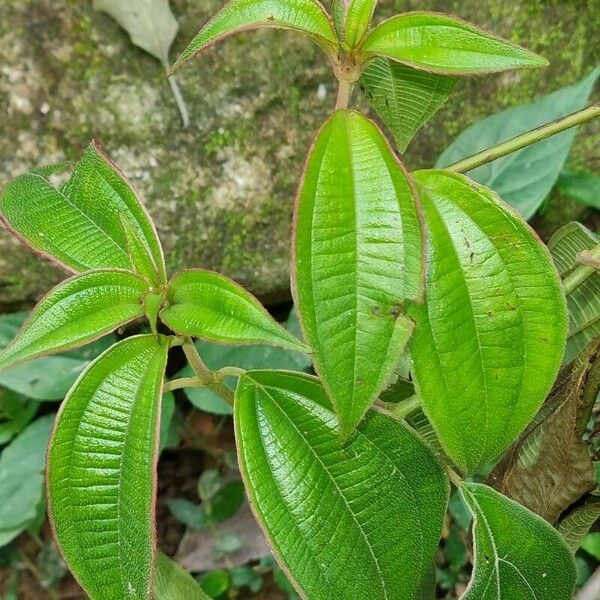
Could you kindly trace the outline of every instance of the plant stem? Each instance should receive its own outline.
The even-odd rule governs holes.
[[[569,295],[578,287],[590,276],[597,271],[597,268],[584,264],[580,264],[562,281],[563,291],[565,295]],[[585,254],[585,260],[600,260],[600,244],[599,244]]]
[[[390,412],[398,419],[404,419],[412,413],[419,408],[421,403],[419,398],[416,394],[401,402],[395,407]]]
[[[342,109],[347,109],[349,105],[350,98],[353,84],[347,79],[342,77],[338,81],[338,91],[335,109],[337,110]]]
[[[447,471],[450,480],[457,488],[460,487],[463,481],[462,477],[455,472],[450,466],[446,464],[445,467]]]
[[[197,378],[189,378],[194,379],[198,382],[195,386],[200,385],[211,390],[221,397],[224,401],[233,406],[234,400],[234,394],[232,390],[220,380],[218,376],[207,367],[198,353],[196,348],[191,338],[187,338],[182,345],[183,350],[190,365],[197,375]]]
[[[202,387],[203,383],[201,379],[197,377],[185,377],[165,382],[163,390],[166,392],[188,387]]]
[[[180,90],[178,83],[173,75],[169,76],[170,66],[169,61],[164,61],[163,65],[166,71],[168,80],[177,106],[181,117],[183,129],[187,129],[189,125],[189,113],[187,107]]]
[[[600,116],[600,105],[593,105],[546,124],[461,160],[445,168],[445,170],[458,173],[464,173],[500,158],[573,127],[596,118]]]

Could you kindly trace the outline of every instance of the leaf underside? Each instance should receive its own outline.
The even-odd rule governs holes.
[[[377,114],[391,131],[399,151],[404,152],[412,139],[425,123],[433,117],[446,101],[455,85],[456,78],[424,72],[392,61],[385,58],[376,58],[368,64],[360,79],[360,84]]]
[[[229,278],[217,273],[200,269],[179,272],[170,281],[167,296],[169,306],[160,312],[161,320],[176,333],[202,338],[210,341],[233,344],[270,344],[300,351],[305,349],[301,342],[274,320],[255,297]]]
[[[409,349],[413,363],[413,376],[426,413],[437,431],[445,451],[465,471],[472,472],[494,459],[513,442],[538,410],[551,388],[557,374],[564,349],[567,325],[565,302],[558,277],[547,250],[522,219],[505,206],[492,192],[471,182],[466,177],[441,171],[423,171],[415,174],[421,195],[429,234],[428,272],[425,304],[411,306],[408,313],[417,323]]]
[[[197,582],[192,576],[176,563],[161,552],[159,552],[156,559],[156,568],[153,600],[210,600]]]
[[[592,340],[600,334],[600,271],[595,271],[568,295],[567,302],[569,313],[569,329],[566,349],[564,359],[565,364],[571,362],[580,351]],[[560,274],[563,279],[571,273],[579,264],[576,258],[580,252],[592,250],[600,243],[600,237],[578,222],[571,222],[563,227],[554,234],[548,243],[548,247]]]
[[[147,282],[134,274],[123,271],[107,270],[88,272],[71,278],[61,283],[48,293],[36,306],[16,336],[0,355],[0,368],[4,368],[41,355],[54,353],[74,348],[85,344],[95,339],[144,314],[143,299],[148,287]]]
[[[513,206],[527,219],[536,212],[555,184],[568,154],[577,129],[573,128],[493,161],[469,172],[469,176],[476,181],[491,188],[499,194],[504,201]],[[435,167],[445,167],[462,159],[585,107],[600,72],[600,66],[581,81],[545,96],[532,103],[508,109],[485,118],[463,131],[441,155]]]
[[[236,393],[235,426],[241,470],[254,511],[269,539],[278,559],[303,597],[313,600],[392,600],[412,599],[425,573],[429,570],[438,541],[448,498],[448,482],[435,458],[416,436],[401,424],[383,415],[371,411],[344,447],[340,446],[338,425],[325,391],[315,378],[283,372],[255,371],[242,376]],[[352,564],[352,576],[348,577],[347,566]]]
[[[572,552],[575,553],[580,546],[583,539],[597,520],[600,518],[600,497],[596,496],[590,496],[583,504],[575,508],[560,521],[557,528]]]
[[[157,457],[160,397],[168,347],[168,338],[142,335],[129,338],[113,346],[92,363],[67,395],[56,422],[48,456],[47,475],[49,510],[57,542],[70,569],[92,600],[147,600],[152,582],[153,562],[155,554],[154,507],[156,488],[154,471]]]
[[[340,420],[342,435],[347,438],[376,397],[387,385],[395,366],[412,330],[412,324],[403,314],[403,302],[408,299],[419,299],[422,293],[422,236],[416,196],[410,178],[392,153],[383,136],[374,124],[358,113],[338,110],[320,131],[307,160],[304,176],[299,188],[294,220],[293,289],[305,337],[313,351],[316,368],[330,394]]]
[[[337,39],[331,22],[325,11],[317,0],[232,0],[209,20],[181,54],[172,68],[172,72],[177,70],[200,52],[228,36],[245,30],[261,28],[281,28],[295,30],[309,35],[329,53],[333,53],[337,45]]]
[[[372,30],[359,49],[367,55],[382,56],[417,68],[436,73],[462,75],[497,72],[513,69],[544,66],[548,64],[546,60],[536,54],[516,45],[494,36],[465,22],[439,13],[419,12],[408,12],[388,19]]]
[[[538,516],[486,486],[473,483],[464,483],[461,492],[474,517],[473,533],[474,541],[474,564],[471,582],[460,600],[571,600],[575,581],[575,566],[570,551],[556,530]]]

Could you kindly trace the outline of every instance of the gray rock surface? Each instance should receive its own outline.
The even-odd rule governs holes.
[[[32,167],[58,160],[76,160],[92,137],[98,137],[145,198],[165,247],[170,270],[199,265],[228,273],[269,303],[287,298],[289,226],[294,192],[306,148],[335,102],[335,83],[319,50],[300,36],[278,31],[250,32],[217,46],[181,72],[178,79],[190,110],[192,126],[184,132],[160,64],[130,44],[127,35],[106,15],[93,12],[90,0],[1,0],[0,15],[0,184]],[[457,0],[450,2],[431,0],[426,8],[454,13],[529,47],[551,59],[549,69],[472,79],[462,82],[448,105],[416,139],[405,159],[409,167],[428,166],[446,144],[468,124],[485,115],[572,82],[584,75],[599,59],[598,45],[592,44],[600,14],[600,0]],[[31,303],[63,274],[34,257],[4,231],[0,232],[0,305],[5,309]],[[205,20],[222,4],[221,0],[171,0],[181,28],[172,53],[173,60]],[[597,160],[598,126],[588,126],[579,135],[573,159],[576,164],[593,166],[595,143]],[[403,10],[424,9],[419,0],[381,0],[380,17]],[[357,93],[354,104],[365,106]]]

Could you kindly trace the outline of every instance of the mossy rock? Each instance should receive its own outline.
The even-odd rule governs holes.
[[[160,231],[171,271],[195,265],[226,272],[271,304],[289,297],[288,252],[293,197],[306,149],[335,102],[335,85],[325,60],[316,47],[298,35],[275,31],[251,32],[231,39],[209,51],[179,74],[179,82],[190,110],[191,127],[183,131],[164,73],[159,63],[131,45],[126,34],[107,16],[93,11],[90,3],[77,0],[3,0],[0,4],[0,103],[9,116],[0,121],[0,185],[27,169],[58,160],[76,160],[92,137],[98,137],[143,195]],[[539,52],[551,60],[549,69],[464,80],[446,107],[419,135],[404,158],[410,168],[428,165],[463,127],[494,111],[523,102],[579,79],[599,60],[597,45],[592,44],[600,15],[599,0],[570,2],[565,0],[459,0],[450,3],[433,0],[427,8],[453,13]],[[0,304],[5,308],[29,304],[64,275],[30,254],[5,232],[0,232]],[[180,51],[205,20],[223,3],[219,0],[171,0],[182,27],[171,56]],[[577,166],[591,165],[598,138],[598,126],[588,126],[579,134],[572,158]],[[422,1],[381,1],[380,18],[398,11],[422,9]],[[365,107],[357,93],[355,104]]]

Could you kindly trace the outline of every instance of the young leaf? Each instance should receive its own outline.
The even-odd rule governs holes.
[[[432,118],[445,102],[453,88],[456,80],[454,78],[420,71],[384,58],[376,58],[368,64],[360,79],[360,85],[377,114],[391,131],[399,151],[403,153],[414,136],[428,120]]]
[[[387,386],[392,372],[412,331],[412,322],[403,315],[403,301],[422,297],[423,243],[418,203],[411,180],[375,125],[357,112],[337,111],[322,128],[307,159],[304,175],[299,187],[294,218],[294,227],[292,287],[306,338],[314,353],[315,366],[330,394],[340,420],[342,437],[348,437],[379,393]]]
[[[161,311],[160,316],[161,320],[176,333],[205,339],[210,341],[233,344],[270,344],[300,351],[306,350],[302,343],[274,320],[255,297],[229,278],[217,273],[200,269],[181,271],[173,277],[169,284],[167,295],[168,306]]]
[[[552,387],[563,355],[567,326],[566,307],[559,280],[547,250],[523,220],[506,206],[490,191],[473,183],[466,177],[441,171],[423,171],[414,174],[422,197],[429,234],[428,271],[425,305],[412,305],[408,314],[415,320],[416,326],[410,349],[417,392],[446,452],[464,470],[472,472],[494,459],[509,446],[536,413]]]
[[[99,143],[95,139],[87,149],[64,188],[67,195],[77,207],[111,236],[122,252],[128,255],[128,259],[135,268],[140,268],[139,272],[154,283],[166,283],[166,272],[162,248],[152,221],[135,191],[124,175],[110,159]],[[145,262],[140,257],[139,246],[143,247],[147,255]],[[137,245],[131,240],[134,235],[137,239]]]
[[[132,265],[125,234],[120,221],[126,219],[146,246],[154,262],[158,274],[154,278],[165,282],[166,276],[162,252],[156,233],[148,215],[135,194],[115,165],[111,163],[97,142],[92,142],[74,171],[70,180],[62,190],[57,189],[41,174],[29,173],[16,178],[7,185],[0,200],[2,218],[7,227],[39,253],[56,261],[68,270],[75,272],[104,268],[131,269]]]
[[[558,180],[558,188],[562,194],[579,202],[600,211],[600,177],[593,174],[581,171],[576,172],[567,170],[563,170],[560,174]]]
[[[121,0],[94,0],[94,9],[110,14],[129,35],[133,44],[141,48],[161,62],[165,70],[169,71],[169,51],[177,33],[178,24],[170,8],[168,0],[129,0],[125,3]],[[189,125],[189,115],[177,84],[174,79],[170,78],[171,87],[181,115],[184,128]]]
[[[114,334],[110,334],[81,348],[54,356],[40,358],[0,371],[0,385],[34,400],[49,401],[62,400],[74,382],[87,365],[116,341]],[[27,313],[19,312],[0,316],[0,348],[5,348],[15,336],[27,317]]]
[[[530,218],[538,209],[556,182],[576,133],[576,128],[572,128],[473,170],[468,174],[472,179],[493,189],[509,204],[517,208],[525,218]],[[600,72],[600,66],[588,76],[577,83],[545,96],[534,102],[502,111],[479,121],[462,132],[442,154],[436,163],[436,167],[445,167],[464,158],[585,107]]]
[[[473,533],[474,541],[474,564],[471,582],[460,600],[571,600],[576,576],[575,567],[572,555],[558,532],[545,521],[520,505],[486,486],[474,483],[464,483],[461,489],[464,498],[474,517]]]
[[[583,436],[600,388],[600,340],[581,353],[566,372],[561,374],[551,394],[537,416],[513,447],[496,466],[489,479],[494,487],[553,524],[564,511],[595,486],[595,471],[593,462]]]
[[[45,453],[54,415],[46,415],[38,419],[29,425],[7,446],[3,450],[0,456],[0,546],[5,545],[24,530],[36,518],[38,506],[43,496],[43,474]]]
[[[76,383],[65,399],[55,425],[48,455],[47,476],[49,511],[57,542],[70,569],[92,600],[147,599],[151,588],[156,544],[153,519],[156,487],[155,468],[158,451],[158,436],[161,390],[169,340],[161,336],[139,335],[119,342],[94,361]]]
[[[560,522],[557,527],[558,531],[563,537],[573,554],[577,551],[580,546],[583,539],[597,520],[600,518],[600,497],[596,496],[590,496],[584,503],[576,507],[565,517]]]
[[[448,498],[448,481],[433,455],[408,428],[384,415],[371,411],[345,446],[339,445],[339,426],[323,387],[314,377],[275,371],[251,371],[240,378],[234,406],[235,429],[241,470],[256,517],[267,535],[277,558],[301,595],[312,600],[329,600],[333,598],[364,598],[396,600],[412,599],[424,575],[430,568],[439,538]],[[352,564],[352,576],[348,576],[347,566]]]
[[[243,31],[261,28],[278,28],[294,30],[308,35],[330,55],[336,56],[337,38],[327,13],[317,0],[231,0],[213,17],[208,21],[179,57],[170,71],[176,71],[202,51],[230,35]]]
[[[159,552],[156,559],[156,568],[154,588],[154,600],[210,600],[194,578],[176,563],[161,552]]]
[[[581,284],[568,294],[567,299],[569,314],[569,329],[564,360],[565,364],[570,362],[589,342],[600,334],[600,271],[593,271]],[[548,246],[559,272],[563,279],[569,275],[577,268],[581,268],[576,258],[581,252],[591,250],[600,244],[600,237],[579,223],[571,222],[556,232],[549,241]]]
[[[549,63],[543,58],[532,52],[488,33],[470,24],[442,14],[426,12],[410,12],[395,16],[385,21],[372,30],[359,49],[368,56],[382,56],[426,71],[443,74],[465,75],[497,72],[514,69],[545,66]]]
[[[371,22],[377,2],[377,0],[348,0],[345,16],[344,33],[344,39],[349,49],[353,49],[361,42]]]
[[[107,271],[92,271],[66,280],[51,290],[37,305],[13,340],[0,354],[0,369],[46,354],[51,354],[74,348],[90,342],[128,322],[144,315],[143,299],[149,284],[140,277],[125,271]]]

